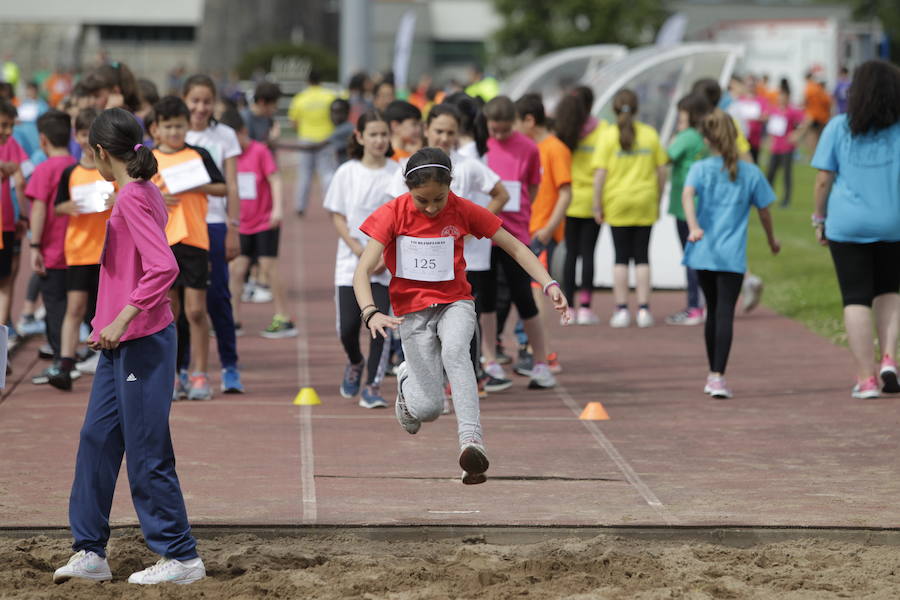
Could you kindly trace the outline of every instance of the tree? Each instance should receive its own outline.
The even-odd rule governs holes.
[[[590,44],[613,43],[634,46],[652,41],[654,33],[665,20],[667,13],[661,0],[494,0],[494,6],[505,22],[496,35],[499,52],[512,56],[524,54],[538,55],[559,49]]]

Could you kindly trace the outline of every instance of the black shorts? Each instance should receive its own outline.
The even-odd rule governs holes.
[[[13,258],[15,254],[15,232],[9,232],[3,231],[2,236],[3,247],[0,251],[0,279],[4,279],[12,275],[12,270]]]
[[[96,294],[99,284],[100,264],[94,265],[79,265],[69,266],[66,271],[66,287],[67,291],[81,291]]]
[[[177,243],[171,247],[180,271],[179,275],[175,282],[173,287],[182,287],[206,290],[209,286],[210,273],[209,258],[209,251],[181,243]]]
[[[611,230],[615,252],[615,265],[628,265],[632,259],[636,265],[649,264],[649,246],[652,226],[612,226]]]
[[[240,234],[240,239],[241,255],[249,257],[254,259],[262,257],[267,257],[276,258],[278,254],[280,235],[280,227],[277,227],[249,235]]]
[[[884,294],[897,294],[900,289],[900,242],[879,242],[862,244],[829,241],[829,247],[835,267],[844,306],[853,305],[871,306],[874,298]]]
[[[527,320],[537,315],[538,311],[530,286],[531,279],[527,272],[507,253],[499,247],[494,246],[492,250],[491,261],[491,269],[488,276],[482,279],[481,301],[484,314],[497,311],[498,276],[501,269],[503,270],[511,301],[515,305],[522,320]]]

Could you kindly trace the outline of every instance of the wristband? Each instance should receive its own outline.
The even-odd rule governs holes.
[[[370,304],[363,307],[362,308],[360,312],[361,317],[367,309],[371,307],[375,307],[377,306],[373,303],[370,303]]]
[[[826,220],[826,218],[825,217],[821,217],[817,215],[815,213],[811,215],[811,219],[813,227],[814,227],[825,224]]]
[[[364,323],[367,329],[368,327],[369,329],[369,324],[370,320],[374,317],[375,314],[381,313],[381,311],[377,309],[373,311],[364,319]]]
[[[232,219],[233,220],[229,220],[228,225],[229,225],[236,228],[240,226],[240,222],[241,221]]]
[[[39,249],[41,246],[42,245],[38,242],[34,242],[30,243],[30,248],[37,249]]]
[[[559,287],[560,287],[560,285],[556,280],[552,280],[546,284],[543,288],[543,291],[544,295],[549,295],[548,293],[550,288],[554,286]]]

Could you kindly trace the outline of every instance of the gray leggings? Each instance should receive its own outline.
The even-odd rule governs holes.
[[[444,393],[444,372],[450,382],[455,413],[457,418],[460,445],[472,442],[483,443],[479,414],[479,402],[476,378],[469,352],[470,345],[476,324],[474,302],[470,300],[462,300],[451,303],[430,307],[420,311],[404,315],[400,328],[400,335],[409,374],[402,389],[409,413],[421,422],[435,421],[442,414]]]

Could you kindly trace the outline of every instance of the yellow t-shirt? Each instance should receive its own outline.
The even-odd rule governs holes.
[[[591,165],[592,159],[600,133],[609,125],[604,121],[600,121],[594,130],[582,139],[572,154],[572,200],[566,212],[566,217],[585,218],[593,218],[593,195],[594,169]]]
[[[610,226],[652,226],[659,217],[659,189],[656,168],[668,162],[667,153],[660,143],[658,133],[648,125],[635,121],[635,142],[631,151],[623,151],[619,142],[619,126],[608,127],[600,134],[591,164],[596,169],[605,169],[607,173],[602,196],[604,219]]]
[[[738,154],[741,155],[749,153],[751,149],[751,145],[745,135],[742,128],[736,119],[732,117],[737,132],[736,147],[737,145]]]
[[[298,138],[313,142],[320,142],[326,140],[335,129],[330,116],[330,106],[337,96],[334,92],[320,86],[310,86],[293,98],[288,111],[288,117],[297,124]]]

